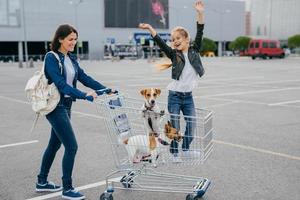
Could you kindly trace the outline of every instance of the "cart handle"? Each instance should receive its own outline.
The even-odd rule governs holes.
[[[95,92],[96,92],[98,96],[105,94],[109,95],[112,94],[118,94],[118,90],[112,91],[112,89],[108,88],[103,88],[105,89],[95,90]]]

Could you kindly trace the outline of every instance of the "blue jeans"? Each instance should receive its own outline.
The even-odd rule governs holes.
[[[186,93],[181,92],[169,91],[168,100],[168,110],[171,115],[170,116],[171,123],[173,127],[180,131],[180,110],[183,113],[186,124],[186,126],[182,144],[182,150],[185,151],[189,150],[191,142],[192,142],[194,133],[196,120],[195,120],[194,116],[196,116],[195,112],[195,108],[193,99],[192,92],[184,92]],[[178,142],[174,140],[173,140],[170,145],[170,150],[171,154],[178,153]],[[189,116],[193,116],[192,118]]]
[[[72,174],[74,163],[75,157],[78,147],[76,139],[70,122],[72,101],[71,98],[62,98],[56,108],[50,113],[46,117],[52,127],[50,139],[47,147],[44,153],[40,170],[38,177],[38,183],[45,183],[47,180],[48,174],[56,154],[62,143],[65,149],[65,150],[62,162],[62,168],[63,174],[62,179],[64,190],[68,190],[68,189],[72,188]]]

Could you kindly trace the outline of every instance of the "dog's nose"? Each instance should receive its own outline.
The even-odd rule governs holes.
[[[152,105],[153,104],[155,103],[155,100],[152,100],[150,101]]]

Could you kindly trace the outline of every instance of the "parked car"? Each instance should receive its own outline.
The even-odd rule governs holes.
[[[252,59],[255,59],[256,57],[260,57],[264,59],[266,59],[268,56],[271,60],[274,57],[284,58],[285,57],[285,53],[283,49],[281,47],[280,49],[280,44],[279,40],[261,39],[252,39],[249,44],[249,47],[247,51],[247,55],[252,57]]]

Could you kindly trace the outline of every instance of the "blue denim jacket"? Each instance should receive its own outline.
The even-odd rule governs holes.
[[[47,54],[45,58],[45,74],[49,84],[54,83],[58,89],[61,95],[61,97],[64,97],[64,95],[69,95],[75,102],[75,99],[86,99],[86,93],[81,91],[76,87],[77,83],[77,80],[83,84],[85,86],[95,90],[100,90],[106,88],[106,87],[86,74],[82,68],[80,68],[79,64],[77,61],[76,56],[75,56],[70,53],[67,54],[70,58],[73,64],[75,72],[75,75],[73,83],[73,87],[67,84],[66,80],[66,76],[64,64],[64,60],[65,56],[61,52],[57,52],[58,55],[63,66],[62,74],[60,69],[58,60],[56,58],[53,54]]]

